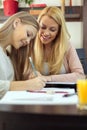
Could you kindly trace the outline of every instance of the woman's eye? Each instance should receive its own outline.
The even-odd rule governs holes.
[[[50,29],[50,31],[55,32],[57,30],[54,29]]]
[[[47,29],[45,27],[41,27],[43,29]]]
[[[57,31],[57,28],[52,27],[51,29],[50,27],[50,31],[54,32]]]
[[[46,29],[46,27],[44,26],[40,26],[41,29]]]

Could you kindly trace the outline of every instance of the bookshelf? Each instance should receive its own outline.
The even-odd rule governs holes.
[[[83,6],[69,6],[71,7],[67,6],[65,8],[65,15],[64,13],[66,21],[73,21],[71,22],[76,21],[82,21],[83,17],[82,14],[83,10]],[[24,8],[19,8],[18,12],[19,11],[28,11],[28,12],[36,17],[38,17],[39,14],[43,8],[37,7],[38,8],[34,7],[32,8],[26,7]],[[0,9],[0,23],[3,23],[8,17],[4,15],[3,9]]]
[[[82,10],[83,10],[82,6],[71,6],[73,7],[66,6],[65,9],[65,15],[64,13],[66,21],[82,21]],[[32,8],[29,10],[30,14],[35,15],[33,16],[37,17],[43,8]]]
[[[86,54],[86,58],[87,56],[87,35],[86,37],[87,33],[87,27],[86,29],[87,25],[87,0],[83,0],[83,6],[70,6],[72,7],[66,6],[65,9],[65,17],[66,21],[75,22],[73,21],[78,22],[83,22],[83,33],[82,31],[83,37],[83,49],[84,47]],[[2,23],[9,17],[5,16],[4,17],[3,9],[0,9],[0,23]],[[32,9],[28,7],[24,8],[19,8],[19,11],[27,11],[32,13],[30,14],[35,13],[35,8]],[[33,14],[36,18],[40,12],[42,8],[38,8],[36,13],[38,14]]]

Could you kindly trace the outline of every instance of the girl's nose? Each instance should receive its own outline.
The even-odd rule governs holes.
[[[32,41],[31,40],[29,37],[26,41],[27,45],[28,44]]]

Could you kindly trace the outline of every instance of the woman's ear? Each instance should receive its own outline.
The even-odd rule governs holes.
[[[15,29],[21,22],[20,18],[16,18],[13,23],[13,28]]]

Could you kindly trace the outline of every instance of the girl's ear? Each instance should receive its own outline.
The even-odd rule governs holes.
[[[13,23],[13,28],[15,29],[21,22],[20,18],[16,18]]]

